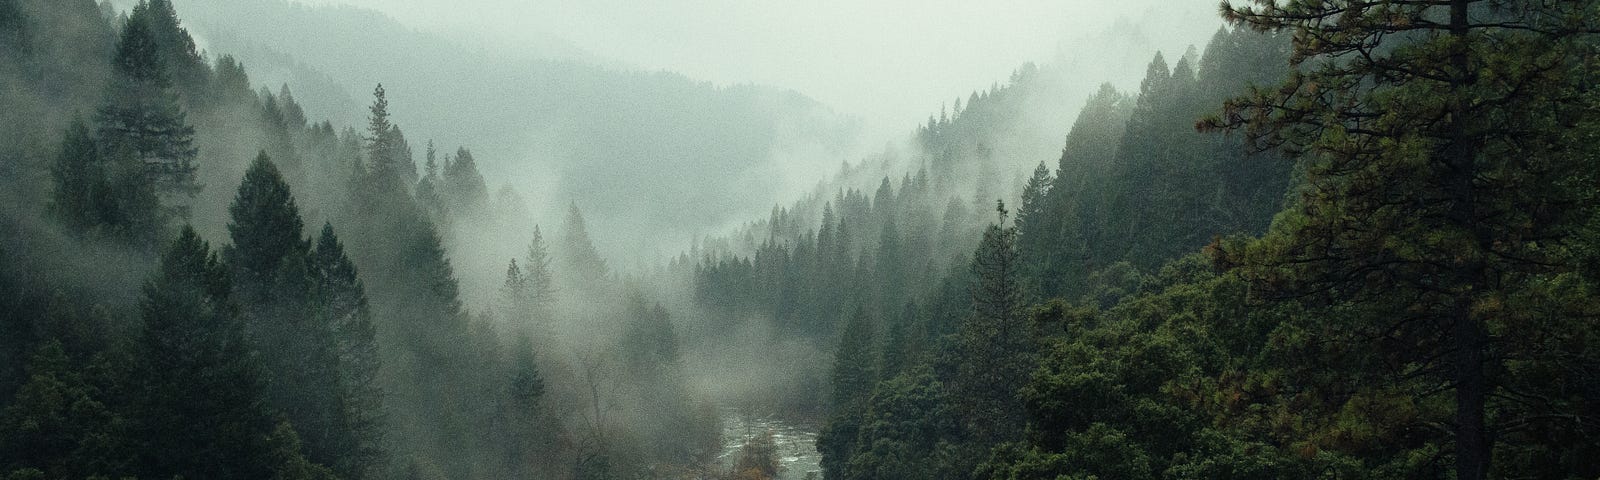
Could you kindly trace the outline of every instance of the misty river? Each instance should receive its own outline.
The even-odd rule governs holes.
[[[721,415],[723,424],[722,451],[719,455],[719,461],[725,469],[731,467],[738,457],[738,453],[746,439],[766,431],[772,431],[781,469],[777,477],[781,480],[821,479],[820,457],[815,447],[818,427],[810,424],[797,424],[770,415],[753,413],[747,410],[735,408],[722,408]]]

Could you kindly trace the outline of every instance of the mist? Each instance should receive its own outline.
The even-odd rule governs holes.
[[[826,480],[1042,478],[1594,478],[1597,430],[1600,263],[1600,150],[1597,19],[1588,3],[1411,2],[1372,14],[1362,2],[1052,2],[846,2],[414,0],[0,0],[0,254],[0,478],[545,479]]]

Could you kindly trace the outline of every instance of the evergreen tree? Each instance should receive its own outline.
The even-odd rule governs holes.
[[[380,210],[396,208],[398,202],[405,201],[407,183],[404,163],[410,162],[407,149],[397,127],[389,119],[388,104],[384,88],[380,83],[373,91],[374,101],[370,106],[364,148],[367,154],[366,161],[358,161],[356,167],[359,173],[354,176],[357,211],[369,215]]]
[[[109,217],[115,217],[116,205],[110,202],[110,188],[107,182],[105,168],[99,150],[86,125],[80,120],[75,120],[67,129],[57,160],[51,170],[54,189],[49,208],[52,214],[73,229],[82,232],[87,231],[99,225]]]
[[[998,222],[989,226],[972,260],[971,314],[960,326],[955,339],[956,376],[952,386],[959,398],[967,429],[975,434],[980,444],[992,444],[1015,437],[1022,430],[1023,422],[1015,393],[1025,382],[1032,369],[1030,332],[1022,313],[1024,296],[1018,275],[1021,266],[1016,249],[1017,228],[1005,225],[1008,213],[1002,202],[997,204]]]
[[[877,380],[875,356],[876,344],[872,319],[863,309],[857,308],[842,333],[831,374],[833,389],[832,405],[837,409],[852,408],[869,396],[873,385]]]
[[[532,340],[527,335],[519,335],[513,347],[510,369],[511,376],[507,384],[506,412],[501,412],[507,424],[508,439],[505,446],[507,470],[513,478],[530,478],[536,476],[542,467],[547,467],[539,455],[553,450],[554,434],[545,426],[552,420],[544,417],[546,384],[537,363]]]
[[[234,281],[238,296],[243,301],[258,303],[273,295],[293,295],[298,292],[285,292],[279,282],[285,268],[293,268],[287,263],[299,261],[303,262],[311,248],[310,241],[303,236],[304,226],[290,187],[265,151],[261,151],[246,172],[234,200],[229,209],[231,217],[228,227],[232,244],[223,249],[223,257],[235,272]]]
[[[527,257],[525,258],[527,291],[529,295],[533,300],[533,305],[543,313],[548,314],[547,309],[554,304],[556,292],[553,275],[550,270],[550,255],[542,237],[539,226],[535,225],[533,235],[528,248]]]
[[[500,290],[500,303],[502,315],[515,327],[526,328],[531,322],[532,310],[527,277],[518,265],[514,257],[508,265],[504,281]]]
[[[151,478],[269,478],[266,437],[275,426],[261,398],[260,373],[248,350],[238,318],[238,309],[230,297],[229,272],[205,242],[186,226],[164,255],[159,269],[145,286],[140,311],[145,325],[138,346],[140,362],[134,375],[143,380],[133,399],[139,476]]]
[[[832,411],[828,424],[819,435],[816,448],[823,455],[822,466],[825,477],[840,478],[851,451],[856,447],[856,439],[862,416],[865,412],[866,404],[878,379],[875,358],[876,342],[871,319],[863,308],[858,307],[846,325],[838,344],[830,374],[832,390],[830,404]]]
[[[290,188],[270,158],[262,151],[246,173],[230,210],[232,220],[228,226],[232,242],[221,252],[232,272],[234,294],[242,307],[245,330],[263,365],[266,404],[304,432],[295,441],[304,441],[307,456],[315,463],[333,466],[355,462],[357,437],[345,415],[350,394],[343,385],[345,375],[334,317],[320,315],[318,287],[310,240],[303,236],[303,224]]]
[[[352,261],[346,256],[343,246],[328,223],[324,224],[310,258],[311,270],[316,283],[315,296],[317,322],[328,326],[335,343],[339,368],[339,407],[337,425],[332,431],[327,446],[336,459],[329,465],[344,479],[375,478],[383,456],[382,441],[383,392],[378,382],[380,362],[376,334],[363,284]]]
[[[482,176],[478,170],[473,156],[470,150],[462,147],[456,152],[455,160],[447,163],[441,174],[444,188],[443,193],[450,211],[462,215],[480,215],[485,212],[488,195],[487,187]]]
[[[1442,0],[1404,3],[1359,1],[1223,4],[1224,18],[1243,27],[1293,33],[1295,73],[1281,87],[1253,89],[1250,95],[1227,103],[1222,114],[1202,126],[1243,129],[1256,148],[1282,145],[1302,159],[1307,183],[1296,205],[1279,217],[1266,237],[1257,242],[1215,246],[1219,265],[1242,266],[1264,296],[1299,299],[1330,312],[1318,322],[1337,322],[1333,342],[1343,358],[1320,358],[1319,367],[1340,371],[1348,386],[1329,385],[1327,391],[1344,392],[1321,400],[1348,412],[1360,403],[1385,402],[1416,406],[1418,413],[1402,428],[1378,411],[1339,423],[1381,426],[1368,447],[1392,452],[1401,472],[1434,472],[1436,465],[1411,465],[1405,456],[1445,451],[1455,478],[1476,480],[1539,471],[1556,464],[1575,476],[1594,475],[1581,459],[1594,453],[1548,457],[1505,447],[1532,430],[1544,438],[1594,434],[1594,425],[1549,411],[1560,403],[1529,404],[1519,399],[1543,397],[1543,387],[1503,373],[1517,364],[1552,362],[1590,355],[1517,340],[1592,327],[1555,320],[1529,323],[1519,312],[1547,311],[1549,297],[1519,295],[1574,267],[1561,253],[1577,227],[1594,217],[1594,148],[1574,135],[1592,135],[1597,103],[1591,80],[1597,73],[1593,32],[1600,31],[1593,5],[1586,2],[1521,3],[1500,1]],[[1425,439],[1403,437],[1399,430],[1425,432]],[[1426,408],[1438,397],[1444,408]]]
[[[103,155],[111,159],[110,180],[117,212],[110,228],[128,238],[152,243],[159,235],[169,217],[187,218],[187,207],[175,202],[171,195],[193,197],[201,187],[195,183],[195,160],[197,152],[193,145],[194,128],[186,124],[185,115],[172,88],[154,27],[156,13],[136,7],[123,29],[113,64],[115,73],[97,117],[98,133]],[[168,196],[164,206],[159,194]]]
[[[35,469],[48,478],[80,478],[127,473],[122,442],[125,438],[124,423],[107,403],[107,393],[91,374],[92,369],[74,364],[60,342],[52,339],[40,346],[27,364],[27,382],[0,414],[0,466],[0,473],[14,474],[24,469]],[[106,367],[100,364],[96,370]]]
[[[194,98],[189,98],[190,106],[194,106],[207,91],[210,73],[193,40],[181,23],[171,0],[142,0],[128,13],[130,22],[146,22],[150,29],[151,36],[164,70],[182,93]]]
[[[593,245],[588,234],[584,219],[576,204],[570,205],[563,228],[562,242],[558,251],[563,274],[571,275],[573,279],[590,288],[600,285],[608,274],[605,262]]]
[[[297,103],[287,83],[281,85],[277,97],[280,107],[283,113],[284,123],[291,133],[298,132],[307,127],[307,117],[301,105]]]
[[[1042,161],[1035,169],[1023,189],[1020,207],[1017,212],[1014,224],[1017,231],[1017,248],[1019,257],[1023,263],[1022,268],[1033,274],[1026,277],[1034,280],[1040,277],[1049,263],[1047,250],[1052,247],[1051,241],[1059,239],[1062,227],[1061,218],[1051,215],[1049,201],[1049,190],[1055,183],[1055,179],[1046,165]]]

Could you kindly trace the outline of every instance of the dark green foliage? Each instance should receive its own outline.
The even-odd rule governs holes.
[[[957,372],[950,386],[960,401],[959,411],[967,429],[977,435],[980,442],[992,443],[1012,438],[1021,430],[1023,423],[1015,393],[1026,380],[1033,367],[1033,351],[1032,333],[1022,313],[1024,294],[1019,275],[1022,266],[1016,248],[1017,228],[1005,226],[1008,212],[1001,203],[997,208],[1000,222],[989,227],[972,260],[973,283],[971,288],[972,312],[957,330],[953,352]]]
[[[336,459],[328,465],[347,479],[374,477],[383,455],[382,438],[383,393],[378,380],[380,361],[375,329],[363,284],[330,224],[324,224],[310,259],[310,269],[316,282],[314,302],[317,306],[315,322],[326,325],[335,342],[339,369],[338,373],[339,397],[337,420],[327,447]]]
[[[145,329],[137,348],[141,361],[133,368],[145,382],[134,388],[132,438],[137,439],[137,473],[156,479],[180,475],[187,478],[267,478],[272,468],[264,454],[267,450],[266,436],[275,425],[261,400],[260,372],[249,353],[238,317],[238,308],[230,297],[229,272],[192,229],[185,228],[164,255],[158,273],[146,284],[140,310]]]
[[[878,386],[866,408],[855,442],[856,450],[851,452],[840,479],[899,479],[954,478],[964,474],[956,466],[965,463],[957,457],[970,453],[956,450],[963,433],[954,401],[944,386],[925,368],[919,368],[885,381]]]
[[[270,295],[291,295],[304,292],[284,291],[277,283],[281,270],[288,267],[285,262],[304,261],[311,249],[310,240],[303,236],[304,226],[289,186],[272,160],[262,151],[255,159],[241,182],[237,195],[229,208],[231,220],[228,226],[232,243],[223,249],[223,256],[235,273],[235,283],[242,298],[252,301]]]
[[[1334,378],[1309,377],[1291,385],[1328,390],[1324,408],[1369,409],[1326,429],[1338,432],[1353,424],[1371,428],[1361,441],[1346,443],[1320,434],[1307,446],[1365,457],[1370,447],[1418,457],[1444,451],[1438,459],[1384,458],[1386,469],[1401,475],[1446,475],[1474,480],[1522,473],[1545,467],[1518,444],[1521,430],[1594,431],[1585,421],[1546,420],[1556,411],[1591,419],[1580,406],[1520,399],[1544,397],[1539,388],[1502,373],[1509,366],[1591,355],[1521,340],[1593,326],[1578,316],[1558,315],[1534,322],[1524,312],[1584,307],[1544,290],[1576,267],[1563,248],[1594,215],[1594,148],[1572,136],[1591,134],[1599,110],[1590,80],[1597,72],[1593,34],[1597,29],[1594,5],[1563,3],[1531,5],[1455,0],[1379,7],[1358,1],[1237,7],[1224,3],[1224,17],[1244,27],[1294,33],[1294,73],[1280,88],[1253,90],[1201,126],[1241,128],[1256,147],[1284,146],[1303,161],[1308,185],[1262,240],[1221,245],[1215,250],[1219,265],[1240,267],[1268,300],[1296,300],[1320,314],[1322,321],[1286,324],[1309,332],[1337,329],[1323,340],[1343,351],[1341,360],[1315,355],[1320,369],[1350,372]],[[1449,427],[1406,435],[1396,429],[1442,424]],[[1310,19],[1340,16],[1337,28]],[[1580,476],[1592,475],[1592,468],[1570,466]]]
[[[546,399],[547,385],[537,363],[533,342],[525,335],[519,335],[511,351],[510,376],[505,394],[507,399],[503,412],[499,412],[505,423],[505,440],[506,464],[505,469],[512,478],[530,478],[538,475],[542,468],[549,468],[552,462],[541,456],[556,450],[555,445],[560,438],[549,415],[549,407]]]
[[[830,373],[830,383],[832,390],[830,406],[833,412],[827,425],[819,435],[817,442],[818,451],[823,454],[822,468],[825,476],[834,477],[843,474],[845,462],[854,448],[866,402],[871,396],[874,384],[878,381],[875,350],[876,342],[872,320],[862,308],[857,308],[842,331]]]
[[[246,173],[230,210],[232,220],[228,225],[232,241],[222,252],[232,272],[235,294],[243,308],[247,335],[264,368],[267,405],[301,431],[293,441],[304,441],[306,455],[311,462],[332,467],[343,477],[358,478],[371,473],[376,439],[373,422],[379,407],[373,382],[376,366],[370,321],[366,317],[364,292],[330,227],[326,225],[315,254],[309,238],[303,236],[303,224],[290,188],[272,161],[262,152]]]
[[[79,231],[87,231],[116,217],[116,207],[106,175],[104,161],[98,147],[87,126],[80,120],[75,120],[69,127],[63,140],[57,160],[51,170],[54,187],[50,205],[51,213],[72,229]]]
[[[107,378],[94,378],[107,372],[108,366],[98,361],[93,365],[80,365],[70,359],[59,341],[44,342],[28,363],[28,380],[0,416],[0,472],[16,472],[28,468],[59,478],[85,478],[95,475],[125,473],[119,450],[123,448],[118,442],[125,438],[120,430],[127,426],[107,404],[107,393],[101,386]]]
[[[109,166],[105,173],[109,177],[111,211],[100,215],[109,230],[126,239],[147,244],[154,244],[164,233],[169,218],[187,218],[188,208],[179,197],[193,197],[201,189],[195,180],[197,150],[194,146],[194,129],[188,124],[169,75],[171,66],[163,50],[178,39],[160,28],[170,12],[170,4],[161,1],[154,4],[139,4],[123,27],[113,62],[114,72],[96,119],[102,156],[108,159]]]
[[[171,0],[142,0],[129,13],[130,24],[137,22],[147,24],[150,30],[150,39],[154,46],[163,70],[176,87],[185,94],[197,98],[189,99],[191,107],[196,106],[197,100],[203,97],[210,79],[210,73],[193,40],[182,26]]]

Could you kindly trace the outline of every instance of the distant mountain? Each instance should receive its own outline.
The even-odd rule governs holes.
[[[605,254],[631,261],[659,246],[660,234],[682,239],[725,225],[792,196],[796,179],[809,186],[823,166],[832,166],[854,149],[857,125],[797,92],[750,85],[718,86],[666,72],[639,72],[604,66],[604,60],[574,60],[585,55],[556,40],[511,54],[492,54],[465,41],[413,30],[380,13],[351,7],[309,6],[277,0],[188,0],[176,2],[187,26],[207,51],[236,55],[250,70],[253,80],[267,84],[289,83],[312,118],[331,118],[336,124],[361,125],[372,86],[384,83],[395,119],[405,130],[419,157],[428,138],[435,140],[441,152],[453,152],[458,144],[471,147],[493,190],[510,184],[529,200],[534,214],[551,220],[573,200],[589,215]],[[797,167],[796,162],[816,162],[817,169]],[[642,238],[641,231],[659,232],[655,238]]]

